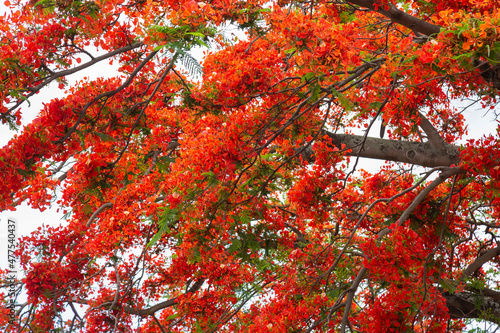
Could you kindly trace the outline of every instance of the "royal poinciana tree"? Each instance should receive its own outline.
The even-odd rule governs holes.
[[[40,211],[56,204],[66,215],[61,227],[44,227],[21,239],[17,253],[24,274],[15,284],[17,293],[16,320],[9,320],[7,270],[3,270],[1,331],[10,332],[462,332],[471,319],[500,324],[499,258],[500,198],[500,137],[495,134],[457,145],[468,129],[456,101],[473,99],[479,116],[496,107],[500,86],[500,11],[497,0],[397,1],[379,0],[312,1],[220,0],[207,1],[35,0],[28,2],[4,2],[6,10],[0,20],[0,118],[4,131],[20,129],[0,152],[0,210],[13,210],[24,201]],[[23,125],[22,112],[33,97],[42,97],[49,89],[58,90],[58,98],[46,99],[35,120]],[[363,171],[357,164],[362,158],[388,161],[380,170]],[[103,72],[103,63],[118,66],[119,75]],[[193,49],[205,50],[201,65],[193,56]]]

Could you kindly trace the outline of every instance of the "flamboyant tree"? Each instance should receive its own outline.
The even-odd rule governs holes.
[[[22,201],[39,210],[55,204],[66,214],[61,227],[44,227],[21,239],[17,253],[24,275],[15,285],[17,298],[15,320],[9,316],[7,269],[3,273],[0,328],[10,332],[461,332],[472,318],[500,325],[499,257],[500,197],[500,136],[485,136],[457,146],[468,127],[455,101],[473,100],[485,110],[496,108],[500,87],[500,9],[497,0],[376,0],[314,1],[215,0],[195,1],[50,0],[7,2],[0,20],[0,118],[4,128],[19,131],[0,151],[0,209],[13,211]],[[49,87],[59,90],[59,97],[46,100],[36,119],[23,125],[22,110],[35,95],[42,96]],[[95,74],[95,65],[105,62],[117,64],[119,75],[68,81],[74,75]],[[379,171],[364,171],[357,166],[360,158],[386,160]],[[193,56],[193,48],[205,50],[201,65]]]

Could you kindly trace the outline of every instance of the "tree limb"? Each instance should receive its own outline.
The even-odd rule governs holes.
[[[428,36],[439,34],[441,27],[425,21],[417,17],[411,15],[405,12],[400,10],[394,5],[390,5],[389,9],[385,10],[381,4],[378,8],[375,8],[375,1],[371,0],[347,0],[348,3],[371,9],[385,16],[394,22],[402,25],[410,29],[415,32]]]
[[[481,268],[485,263],[500,255],[500,246],[496,246],[498,247],[488,250],[487,252],[480,256],[465,269],[462,274],[461,279],[465,279]]]
[[[490,297],[466,292],[462,292],[452,293],[445,292],[441,294],[446,300],[446,305],[449,310],[449,314],[452,319],[468,318],[475,319],[483,319],[500,325],[500,302]]]
[[[174,305],[178,303],[178,297],[175,297],[145,309],[139,309],[128,306],[122,306],[121,310],[126,313],[136,315],[143,317],[153,315],[158,311]],[[203,284],[205,280],[199,279],[186,291],[186,295],[187,294],[193,293],[200,289]],[[88,305],[90,301],[83,299],[72,299],[71,301],[75,303],[81,304]],[[110,305],[114,302],[105,302],[99,306],[105,306]]]
[[[54,73],[42,81],[41,83],[34,87],[27,88],[30,93],[24,98],[20,100],[13,106],[9,108],[9,112],[14,110],[20,106],[23,102],[35,94],[51,82],[59,78],[73,74],[91,66],[101,61],[121,53],[127,52],[136,48],[143,46],[145,44],[142,42],[138,42],[133,44],[117,49],[103,55],[94,58],[90,61],[79,66]]]
[[[411,204],[403,213],[398,220],[399,225],[403,225],[403,224],[409,217],[422,201],[428,194],[438,186],[449,178],[464,171],[457,167],[452,168],[448,168],[443,171],[439,176],[423,189],[415,198]]]
[[[418,116],[420,119],[420,125],[419,125],[424,131],[427,135],[427,137],[430,143],[440,150],[442,150],[445,148],[446,144],[445,140],[441,137],[436,129],[428,119],[420,112],[418,112]]]
[[[383,139],[367,137],[363,145],[364,136],[345,134],[335,134],[324,130],[324,134],[328,135],[332,140],[333,144],[340,150],[352,150],[346,155],[367,158],[384,160],[407,163],[427,167],[449,166],[460,163],[459,154],[459,147],[454,145],[445,144],[444,149],[440,150],[429,143],[415,142]],[[312,161],[313,157],[313,152],[312,147],[308,147],[303,155],[303,159]]]

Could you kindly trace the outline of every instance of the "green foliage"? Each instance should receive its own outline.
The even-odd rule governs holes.
[[[177,209],[172,209],[168,207],[164,207],[160,220],[158,221],[159,229],[158,231],[150,241],[146,247],[151,247],[158,242],[159,238],[160,240],[164,234],[168,233],[173,224],[177,221],[179,213]]]
[[[165,35],[165,39],[169,42],[154,47],[154,51],[166,50],[177,55],[177,59],[181,62],[182,66],[188,71],[188,75],[195,79],[200,77],[203,73],[203,69],[200,63],[188,52],[194,47],[202,47],[211,48],[209,37],[215,35],[216,31],[208,27],[204,27],[196,31],[190,31],[191,27],[188,25],[177,27],[171,27],[156,25],[149,28],[151,32],[160,33]]]
[[[191,55],[188,53],[180,53],[179,58],[183,66],[187,69],[188,73],[188,75],[196,79],[197,78],[201,77],[203,73],[203,69],[199,62]]]

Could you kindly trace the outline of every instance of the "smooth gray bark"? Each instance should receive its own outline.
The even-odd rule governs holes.
[[[358,157],[383,160],[407,163],[427,167],[433,167],[457,165],[460,161],[459,156],[459,146],[446,144],[443,150],[438,149],[431,144],[426,142],[417,142],[394,140],[382,139],[370,137],[365,138],[362,136],[346,134],[337,134],[326,131],[323,133],[329,136],[335,146],[340,150],[351,150],[346,155]],[[302,156],[304,159],[312,162],[314,159],[314,152],[311,145],[303,151]]]

